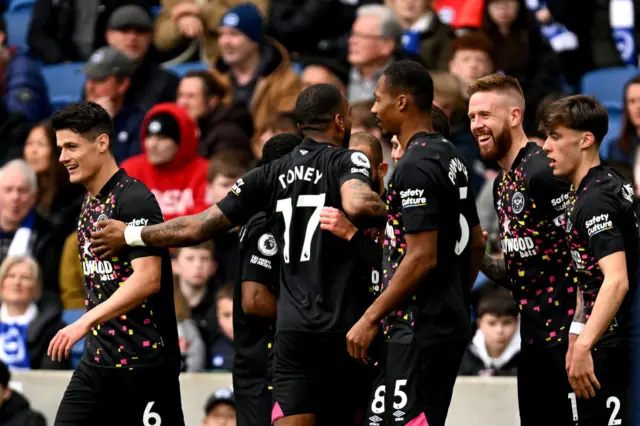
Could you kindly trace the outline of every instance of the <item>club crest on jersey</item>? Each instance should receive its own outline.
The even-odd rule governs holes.
[[[351,160],[356,166],[361,167],[365,167],[369,168],[370,164],[369,160],[366,156],[366,155],[361,152],[353,152],[351,156]]]
[[[97,227],[96,224],[101,221],[109,219],[107,215],[103,214],[100,214],[94,223],[94,227],[98,228]]]
[[[261,253],[266,256],[271,256],[275,255],[278,251],[277,243],[272,233],[265,233],[259,238],[258,243],[258,248]]]
[[[525,204],[525,199],[524,195],[520,192],[516,192],[513,197],[512,202],[512,209],[515,214],[519,214],[524,210]]]
[[[633,189],[631,184],[624,184],[622,188],[622,196],[628,201],[632,203],[633,203],[634,193]]]

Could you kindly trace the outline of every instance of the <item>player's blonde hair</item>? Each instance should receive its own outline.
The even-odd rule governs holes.
[[[33,300],[36,301],[41,297],[42,291],[41,270],[39,265],[33,257],[26,255],[22,255],[20,256],[11,256],[6,258],[0,265],[0,300],[2,300],[2,294],[4,281],[12,267],[19,264],[26,264],[30,269],[33,280],[34,287],[33,290]]]
[[[478,79],[469,85],[467,89],[468,96],[470,97],[477,93],[490,92],[496,92],[511,96],[515,102],[519,104],[522,109],[524,109],[525,99],[521,86],[516,78],[502,74],[492,74]]]

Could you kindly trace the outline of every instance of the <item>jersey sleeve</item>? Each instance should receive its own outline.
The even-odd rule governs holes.
[[[267,225],[251,227],[247,232],[245,245],[246,249],[241,272],[241,281],[254,281],[267,287],[274,295],[279,281],[279,256],[277,243],[273,234]]]
[[[588,238],[590,250],[593,254],[596,261],[616,252],[625,250],[624,239],[621,227],[624,219],[624,214],[623,207],[612,197],[601,194],[597,196],[592,196],[582,202],[579,209],[578,214],[574,214],[578,222],[574,226],[578,227],[580,233]]]
[[[414,233],[438,229],[441,210],[447,207],[442,205],[441,194],[438,189],[445,185],[443,172],[439,164],[430,160],[420,162],[405,162],[402,167],[396,170],[396,178],[394,184],[394,189],[400,195],[404,225],[406,233]]]
[[[372,186],[371,173],[371,166],[368,157],[362,152],[354,150],[344,150],[338,158],[337,164],[338,180],[339,184],[341,185],[345,182],[352,179],[358,179],[363,181]]]
[[[554,176],[552,169],[548,166],[546,156],[539,159],[538,163],[535,167],[535,171],[532,175],[529,182],[529,189],[531,196],[537,205],[555,218],[563,215],[566,210],[570,185],[567,180]],[[559,224],[562,221],[555,221]]]
[[[152,225],[164,222],[163,215],[155,197],[143,184],[136,182],[124,190],[119,200],[118,219],[128,224],[131,223],[144,226]],[[130,261],[138,258],[150,256],[160,256],[164,253],[164,249],[153,247],[126,247],[126,255]]]
[[[272,202],[273,186],[272,175],[270,172],[270,165],[266,165],[254,169],[238,179],[226,197],[217,203],[218,207],[227,218],[235,225],[243,225],[247,223],[251,217],[261,211],[270,213],[272,209]]]

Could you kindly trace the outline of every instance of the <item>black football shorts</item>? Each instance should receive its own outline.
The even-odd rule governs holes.
[[[288,416],[303,414],[316,414],[318,425],[330,424],[337,426],[351,426],[361,417],[369,394],[370,382],[367,369],[348,354],[346,340],[346,332],[326,332],[320,333],[289,331],[278,331],[275,341],[273,381],[274,404],[272,411],[272,421]]]
[[[81,362],[74,372],[60,404],[54,424],[56,426],[111,426],[115,425],[132,426],[184,426],[179,383],[179,365],[165,365],[157,367],[142,367],[131,370],[126,369],[97,367]]]
[[[412,330],[407,324],[400,324],[393,328],[393,335],[384,341],[379,363],[380,371],[373,384],[368,406],[366,422],[371,426],[395,425],[400,426],[406,425],[444,426],[457,375],[468,341],[464,339],[430,345],[422,345],[417,342]]]

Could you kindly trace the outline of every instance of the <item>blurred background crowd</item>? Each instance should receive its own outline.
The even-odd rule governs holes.
[[[472,171],[472,181],[483,228],[490,233],[490,250],[500,252],[491,188],[498,166],[481,160],[467,119],[467,84],[494,71],[517,77],[526,95],[525,128],[530,138],[541,143],[545,136],[538,131],[538,116],[546,104],[566,94],[587,93],[597,96],[610,110],[610,130],[600,150],[603,158],[640,184],[640,76],[638,70],[640,5],[631,0],[258,0],[1,0],[0,33],[0,360],[11,369],[72,369],[80,359],[82,341],[75,347],[69,363],[54,363],[45,356],[49,341],[63,325],[77,318],[84,308],[83,269],[78,257],[76,225],[84,190],[68,183],[67,171],[58,164],[55,137],[47,120],[55,110],[82,99],[98,102],[112,116],[117,134],[113,150],[120,165],[154,191],[166,219],[200,212],[224,197],[237,178],[255,166],[265,141],[276,134],[299,132],[292,111],[300,90],[314,83],[332,83],[345,92],[353,108],[353,132],[366,131],[383,140],[385,162],[393,169],[392,143],[382,136],[370,111],[375,85],[385,66],[405,57],[421,62],[431,72],[435,85],[435,103],[448,115],[451,141],[461,149]],[[230,370],[233,360],[232,289],[237,259],[237,234],[230,233],[198,246],[172,252],[176,306],[184,371]],[[459,373],[466,375],[513,375],[519,349],[518,314],[511,298],[481,275],[474,289],[474,317],[478,328]],[[231,410],[233,396],[213,395],[206,412]],[[0,390],[7,385],[0,370]]]

